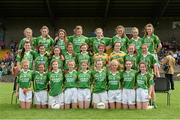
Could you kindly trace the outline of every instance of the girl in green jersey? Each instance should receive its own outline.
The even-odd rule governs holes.
[[[27,60],[23,60],[22,63],[22,68],[17,78],[16,94],[16,95],[19,99],[20,103],[20,107],[23,109],[29,109],[31,108],[32,96],[32,72],[33,71],[29,70],[29,61]]]

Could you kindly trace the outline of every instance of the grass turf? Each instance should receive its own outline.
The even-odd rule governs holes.
[[[12,83],[4,83],[0,82],[0,89],[1,87],[0,94],[0,119],[169,119],[180,119],[180,95],[179,97],[180,89],[180,82],[176,81],[178,82],[175,82],[175,86],[176,90],[172,91],[171,94],[171,105],[169,106],[166,105],[166,94],[161,93],[157,93],[157,99],[158,109],[146,110],[97,110],[93,109],[83,110],[78,109],[74,110],[51,110],[47,109],[39,110],[33,108],[29,110],[21,110],[17,104],[10,105],[11,96],[12,88]]]

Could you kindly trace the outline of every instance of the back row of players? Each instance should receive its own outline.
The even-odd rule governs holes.
[[[147,109],[149,98],[154,100],[153,79],[153,75],[159,76],[157,53],[160,49],[162,47],[159,38],[153,33],[154,31],[152,24],[147,24],[145,27],[145,34],[143,38],[138,37],[138,29],[135,27],[132,28],[132,37],[130,40],[126,36],[124,27],[120,25],[116,27],[116,34],[112,39],[103,36],[103,30],[100,28],[95,29],[96,37],[88,38],[82,35],[83,31],[82,26],[76,26],[74,30],[75,35],[67,37],[65,30],[61,29],[58,31],[58,35],[54,40],[48,35],[49,29],[45,25],[41,29],[41,36],[36,38],[32,37],[32,31],[29,27],[24,30],[25,37],[19,42],[19,49],[16,58],[18,65],[21,70],[17,78],[17,94],[19,97],[21,108],[30,108],[32,99],[32,90],[34,90],[34,102],[38,108],[45,108],[48,104],[51,109],[56,103],[62,108],[78,108],[89,108],[92,99],[93,108],[96,108],[102,102],[107,109],[108,107],[108,102],[110,108],[135,108],[135,103],[138,109]],[[91,99],[91,90],[93,94]]]

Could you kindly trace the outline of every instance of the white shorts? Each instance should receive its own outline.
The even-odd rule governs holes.
[[[46,90],[41,90],[43,91],[34,92],[34,104],[41,105],[39,104],[46,105],[48,102],[48,94]]]
[[[108,99],[109,103],[117,102],[120,103],[122,102],[122,90],[109,90],[108,93]]]
[[[24,102],[31,102],[32,100],[32,91],[27,91],[25,95],[23,92],[23,89],[21,88],[19,88],[19,101]]]
[[[91,94],[90,89],[78,89],[78,101],[90,101],[91,99]]]
[[[65,104],[77,103],[77,88],[67,88],[64,93],[65,93]]]
[[[134,105],[135,103],[135,90],[133,89],[123,89],[122,94],[122,102],[123,104]]]
[[[104,103],[108,103],[108,98],[107,91],[103,91],[105,92],[97,93],[93,93],[93,103],[97,104],[98,103],[103,102]]]
[[[61,106],[65,105],[64,104],[64,94],[62,93],[56,96],[49,96],[49,98],[48,105],[51,106],[54,104],[59,104]]]
[[[136,101],[139,102],[148,102],[149,101],[148,96],[148,90],[146,89],[139,88],[137,89],[136,90]]]

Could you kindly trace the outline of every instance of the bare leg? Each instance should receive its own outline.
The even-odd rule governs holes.
[[[35,105],[37,109],[40,109],[41,107],[41,105],[37,104]]]
[[[115,103],[113,102],[111,103],[109,103],[110,110],[111,109],[115,109]]]
[[[105,109],[108,109],[109,108],[108,103],[105,103]]]
[[[129,105],[129,109],[135,109],[135,105]]]
[[[33,103],[30,102],[26,102],[25,105],[26,105],[26,109],[30,109],[31,108],[31,104]]]
[[[128,109],[128,105],[127,104],[123,104],[123,109]]]
[[[143,102],[142,105],[143,110],[144,109],[148,109],[148,102]]]
[[[95,103],[93,103],[93,108],[96,109],[97,108],[97,104]]]
[[[137,102],[137,109],[142,109],[142,103],[141,102]]]
[[[122,108],[122,104],[117,102],[116,103],[116,109],[121,109]]]
[[[65,104],[65,109],[70,109],[70,104]]]
[[[90,106],[90,101],[85,101],[84,106],[85,109],[88,109]]]
[[[47,105],[42,105],[41,107],[42,109],[46,109],[47,107]]]
[[[20,102],[20,106],[22,109],[26,109],[26,105],[25,102]]]
[[[80,109],[84,109],[84,102],[82,101],[80,101],[79,100],[78,105]]]
[[[72,107],[73,109],[77,109],[77,103],[72,103]]]

